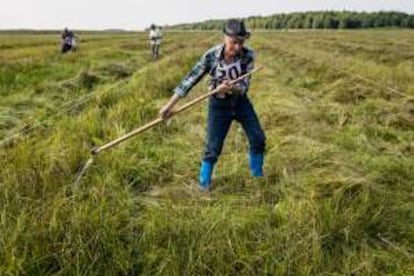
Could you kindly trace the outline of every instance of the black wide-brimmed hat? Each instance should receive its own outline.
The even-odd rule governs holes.
[[[245,25],[243,21],[235,19],[229,19],[225,24],[223,28],[223,33],[229,36],[242,40],[247,39],[251,36],[251,32],[246,31]]]

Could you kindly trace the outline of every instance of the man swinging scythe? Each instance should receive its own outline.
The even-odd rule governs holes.
[[[209,191],[211,187],[211,178],[214,167],[222,150],[223,143],[233,120],[239,121],[247,136],[250,148],[249,153],[249,160],[250,170],[253,177],[263,177],[263,167],[265,144],[265,136],[255,111],[248,97],[248,93],[250,82],[250,76],[236,83],[230,82],[253,70],[255,55],[254,51],[244,46],[244,42],[250,37],[250,33],[246,29],[243,21],[232,19],[227,21],[223,29],[224,37],[224,43],[216,46],[207,51],[193,68],[176,88],[172,97],[159,111],[161,118],[166,119],[174,113],[173,108],[180,98],[185,97],[196,84],[208,73],[211,77],[210,90],[218,90],[219,92],[211,96],[209,101],[206,143],[200,169],[199,180],[200,190]]]

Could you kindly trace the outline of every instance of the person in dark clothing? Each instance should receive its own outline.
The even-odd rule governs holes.
[[[65,53],[71,50],[74,51],[75,51],[76,47],[76,40],[75,42],[76,37],[74,33],[67,28],[65,28],[61,35],[62,41],[62,45],[61,52],[64,53]]]

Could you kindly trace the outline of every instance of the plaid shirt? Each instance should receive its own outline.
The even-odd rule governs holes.
[[[229,78],[228,75],[220,77],[217,71],[221,69],[221,64],[223,64],[224,58],[223,51],[224,53],[224,43],[211,48],[207,51],[186,76],[179,85],[173,91],[181,97],[185,97],[196,84],[202,79],[205,74],[209,73],[211,79],[209,88],[212,90],[216,88],[220,83]],[[235,69],[235,74],[230,74],[230,79],[234,79],[251,71],[254,67],[254,61],[255,55],[254,51],[246,47],[243,47],[241,52],[235,59],[240,65],[240,69],[230,68],[231,69]],[[250,76],[237,83],[235,87],[236,92],[243,94],[248,92],[250,81]]]

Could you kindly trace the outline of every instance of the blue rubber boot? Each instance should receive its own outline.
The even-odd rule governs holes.
[[[214,168],[214,164],[203,161],[202,161],[200,169],[199,181],[200,189],[203,191],[208,191],[210,190],[211,180],[212,173]]]
[[[264,154],[262,153],[259,154],[250,152],[249,155],[249,162],[251,174],[254,177],[263,177],[263,170]]]

